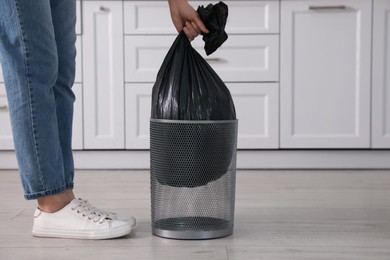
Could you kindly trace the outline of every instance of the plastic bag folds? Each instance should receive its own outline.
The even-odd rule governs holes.
[[[228,6],[222,2],[215,5],[209,4],[206,8],[203,6],[198,7],[197,11],[201,19],[210,33],[203,35],[203,40],[205,43],[205,50],[207,55],[209,55],[216,51],[227,39],[228,37],[227,33],[225,32],[225,28],[228,15]]]
[[[157,78],[152,91],[152,98],[151,117],[158,119],[185,120],[231,120],[236,119],[236,114],[234,104],[230,92],[221,79],[203,58],[191,45],[183,31],[177,37],[166,56],[158,73]]]

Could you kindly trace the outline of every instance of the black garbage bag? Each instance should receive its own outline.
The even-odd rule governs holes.
[[[222,80],[205,60],[191,45],[184,32],[180,32],[167,54],[158,73],[156,81],[153,87],[152,95],[151,118],[170,120],[207,120],[211,121],[226,120],[236,120],[236,114],[234,104],[230,92]],[[192,156],[194,161],[200,160],[194,166],[193,172],[197,172],[196,165],[203,174],[201,178],[190,182],[185,178],[177,180],[169,173],[180,169],[173,169],[167,171],[165,176],[162,175],[158,177],[160,184],[178,187],[194,187],[206,184],[211,181],[216,180],[225,174],[231,162],[233,151],[222,153],[214,148],[213,136],[208,133],[197,134],[197,149]],[[215,5],[208,5],[205,9],[203,6],[198,8],[201,18],[210,32],[202,38],[205,40],[205,49],[209,54],[214,51],[228,38],[224,30],[228,13],[226,5],[221,2]],[[165,160],[177,161],[173,154],[171,158],[165,158]],[[206,162],[201,158],[213,158]],[[171,165],[179,167],[180,162]],[[212,135],[218,135],[217,131]],[[203,177],[206,172],[207,177]],[[181,138],[189,138],[184,136]]]
[[[159,71],[152,92],[151,118],[160,119],[185,120],[229,120],[236,119],[236,114],[234,104],[230,92],[224,83],[203,57],[192,47],[184,32],[180,32],[167,54]],[[210,33],[204,36],[205,44],[205,48],[207,52],[215,51],[227,38],[224,28],[226,23],[227,15],[227,6],[221,2],[215,5],[209,5],[205,8],[202,6],[198,8],[201,18],[206,19],[204,22]],[[220,21],[222,17],[226,21]]]

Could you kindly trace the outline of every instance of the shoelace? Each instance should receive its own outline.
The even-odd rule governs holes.
[[[80,202],[81,203],[91,211],[94,212],[99,215],[107,215],[109,219],[115,217],[116,214],[114,213],[102,210],[92,205],[87,201],[89,200],[84,200],[80,198],[78,199]]]
[[[96,207],[94,207],[91,205],[86,201],[80,200],[78,204],[73,207],[72,206],[72,210],[77,210],[77,213],[82,214],[83,217],[88,217],[89,220],[92,220],[97,223],[98,222],[102,225],[105,221],[110,220],[109,216],[110,215],[105,212],[101,211],[95,211]]]

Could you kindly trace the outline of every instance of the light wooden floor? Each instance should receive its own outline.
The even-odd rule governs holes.
[[[88,199],[97,206],[102,208],[135,215],[139,223],[131,236],[113,240],[95,241],[37,238],[31,236],[32,215],[36,202],[23,200],[17,171],[0,171],[1,188],[0,193],[0,259],[126,259],[147,260],[151,259],[166,260],[182,259],[189,260],[205,259],[209,260],[236,259],[242,260],[273,259],[344,259],[359,260],[390,259],[390,171],[237,171],[236,211],[235,230],[233,235],[225,238],[199,241],[184,241],[159,238],[151,235],[150,210],[149,174],[145,171],[78,171],[76,177],[77,188],[75,190],[78,196]]]

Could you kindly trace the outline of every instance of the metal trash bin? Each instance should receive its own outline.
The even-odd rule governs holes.
[[[180,239],[209,239],[227,236],[233,234],[235,195],[237,135],[238,120],[210,121],[193,121],[150,119],[151,182],[151,196],[152,230],[153,234],[162,237]]]

